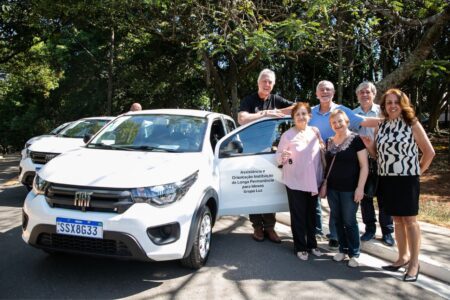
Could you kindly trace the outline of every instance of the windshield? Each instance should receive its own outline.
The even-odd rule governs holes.
[[[95,148],[119,150],[158,151],[169,152],[197,152],[201,150],[203,139],[206,129],[207,119],[198,117],[174,115],[139,115],[123,116],[118,118],[110,124],[96,137],[86,146],[89,148]]]
[[[58,134],[60,132],[69,125],[71,124],[71,122],[68,122],[64,123],[60,125],[51,131],[50,132],[49,134],[54,135]]]
[[[102,128],[106,124],[110,121],[109,120],[101,119],[87,119],[83,120],[75,121],[61,131],[58,135],[59,136],[67,137],[72,138],[83,138],[87,134],[94,134]]]

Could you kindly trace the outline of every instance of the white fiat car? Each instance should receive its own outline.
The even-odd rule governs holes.
[[[85,118],[66,124],[66,126],[56,134],[52,135],[44,135],[28,140],[22,152],[22,158],[19,165],[20,172],[18,180],[30,190],[32,186],[33,180],[36,172],[51,159],[64,152],[78,148],[84,145],[84,139],[86,135],[91,136],[94,134],[115,117],[91,117],[89,118]]]
[[[285,188],[281,182],[281,172],[275,161],[275,150],[282,133],[293,125],[290,118],[270,119],[259,120],[236,129],[234,121],[226,115],[205,111],[171,109],[130,112],[118,117],[103,128],[83,147],[60,155],[49,162],[36,174],[32,190],[26,198],[23,209],[23,240],[29,244],[49,252],[66,252],[155,261],[170,260],[181,260],[183,265],[198,269],[204,265],[209,255],[212,227],[218,216],[287,211],[288,207]]]

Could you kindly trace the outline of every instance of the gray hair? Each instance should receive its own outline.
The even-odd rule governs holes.
[[[318,90],[320,86],[325,85],[331,85],[332,89],[335,90],[334,86],[332,82],[327,80],[323,80],[319,82],[316,87],[316,91]]]
[[[356,89],[356,93],[357,95],[359,91],[365,88],[368,88],[374,95],[375,97],[377,92],[376,87],[372,82],[368,81],[363,81],[365,82],[360,83]]]
[[[263,69],[259,74],[257,82],[259,82],[263,76],[268,76],[272,78],[273,78],[273,82],[275,83],[275,79],[276,79],[274,71],[271,70],[267,68],[265,69]]]

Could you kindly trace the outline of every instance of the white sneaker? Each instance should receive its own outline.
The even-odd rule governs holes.
[[[348,261],[348,266],[354,268],[359,266],[359,258],[354,256],[355,257],[350,258],[349,263]]]
[[[318,257],[322,256],[322,255],[321,251],[317,248],[315,248],[311,250],[311,252],[314,256]]]
[[[304,251],[300,252],[297,252],[297,257],[300,259],[305,261],[308,260],[308,252]]]
[[[334,255],[333,260],[338,262],[342,261],[346,258],[346,254],[344,253],[336,253],[338,254]]]

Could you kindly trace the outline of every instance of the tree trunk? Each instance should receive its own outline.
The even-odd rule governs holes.
[[[224,85],[220,75],[214,65],[213,61],[208,56],[206,52],[203,53],[203,58],[205,65],[206,71],[208,75],[207,77],[211,80],[215,94],[220,102],[222,108],[222,112],[228,115],[231,115],[231,109],[227,97],[225,93]]]
[[[342,103],[343,95],[343,43],[341,31],[342,23],[342,16],[340,12],[338,12],[337,15],[337,23],[338,33],[337,37],[338,41],[338,80],[337,101],[338,103]]]
[[[112,112],[112,101],[113,89],[114,67],[114,56],[115,38],[115,34],[114,27],[111,28],[110,45],[109,61],[108,72],[108,78],[107,97],[107,101],[106,114],[111,116]]]
[[[377,101],[386,90],[392,87],[398,87],[406,80],[413,75],[414,72],[428,56],[432,49],[435,42],[440,38],[443,27],[450,21],[450,6],[447,6],[445,10],[431,27],[427,29],[425,33],[413,52],[410,55],[398,68],[386,76],[381,81],[377,83],[377,88],[379,92],[377,95]]]

